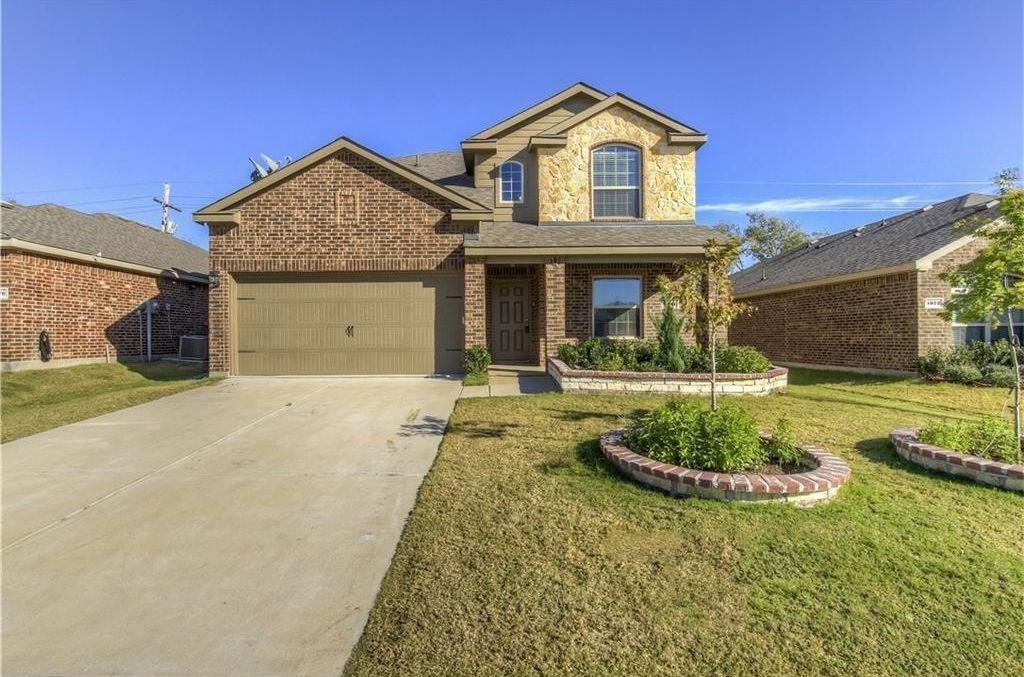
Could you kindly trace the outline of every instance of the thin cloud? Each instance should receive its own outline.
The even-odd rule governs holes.
[[[889,198],[786,198],[772,199],[753,202],[733,202],[698,205],[698,211],[718,211],[744,213],[751,212],[775,212],[779,213],[802,212],[865,211],[881,211],[910,208],[929,203],[915,196],[911,195]]]

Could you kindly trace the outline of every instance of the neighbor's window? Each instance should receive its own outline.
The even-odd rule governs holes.
[[[598,278],[593,281],[593,334],[598,337],[640,337],[641,280],[637,278]]]
[[[594,218],[640,218],[640,158],[638,150],[629,146],[618,144],[610,144],[595,149],[592,154],[592,198]]]
[[[986,323],[960,323],[954,316],[952,323],[953,341],[954,345],[968,345],[975,342],[994,343],[1000,340],[1009,340],[1011,331],[1010,322],[1011,318],[1004,314],[997,319],[997,326],[993,327]],[[1022,344],[1024,344],[1024,309],[1012,310],[1013,331]],[[959,288],[954,288],[952,294],[964,293],[967,289]],[[1015,276],[1009,276],[1011,280],[1019,278]]]
[[[501,194],[501,201],[505,203],[521,203],[523,199],[524,175],[522,162],[512,160],[502,164],[500,168]]]

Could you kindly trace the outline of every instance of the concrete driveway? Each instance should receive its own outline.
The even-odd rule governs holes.
[[[2,663],[4,675],[105,674],[156,675],[312,675],[339,673],[361,631],[422,480],[432,463],[460,386],[456,380],[410,378],[231,380],[9,443],[3,446],[3,598]]]

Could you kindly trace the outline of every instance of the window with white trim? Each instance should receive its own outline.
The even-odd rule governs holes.
[[[962,323],[957,321],[956,316],[952,320],[953,345],[966,345],[977,342],[994,343],[1000,340],[1009,340],[1012,320],[1012,331],[1024,346],[1024,309],[1017,309],[996,319],[997,323],[995,327],[983,322]],[[967,292],[966,288],[955,288],[951,291],[954,295]],[[1020,280],[1020,276],[1010,275],[1009,280]]]
[[[640,155],[638,149],[621,144],[609,144],[594,149],[592,153],[592,211],[594,219],[629,218],[640,218],[641,210],[640,179]]]
[[[593,335],[597,337],[620,338],[634,338],[640,336],[641,279],[637,278],[595,278],[592,283]]]
[[[523,200],[524,188],[524,168],[521,162],[515,160],[511,160],[503,163],[500,168],[501,202],[506,203],[521,203]]]

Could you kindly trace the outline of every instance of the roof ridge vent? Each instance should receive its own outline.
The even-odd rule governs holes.
[[[922,207],[920,210],[922,213],[930,210],[935,206],[931,204]]]

